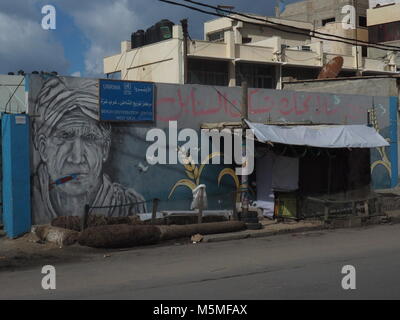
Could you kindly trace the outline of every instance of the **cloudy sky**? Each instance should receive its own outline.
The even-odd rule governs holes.
[[[39,71],[56,71],[64,75],[78,75],[90,77],[102,76],[102,57],[118,53],[120,46],[120,41],[130,39],[130,34],[138,29],[146,29],[161,19],[168,19],[178,24],[182,18],[188,18],[190,35],[194,39],[202,39],[203,22],[214,17],[192,11],[186,8],[178,7],[163,3],[156,0],[0,0],[0,73],[15,72],[21,69],[26,72]],[[233,5],[237,11],[267,15],[273,15],[275,0],[203,0],[202,2],[215,5]],[[41,21],[44,16],[41,12],[43,5],[53,5],[56,9],[56,30],[42,30]],[[286,0],[287,4],[299,0]],[[176,0],[177,3],[184,0]]]

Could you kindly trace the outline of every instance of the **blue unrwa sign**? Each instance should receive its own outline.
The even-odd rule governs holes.
[[[100,120],[105,121],[128,121],[132,122],[153,121],[154,119],[154,83],[144,82],[122,81],[100,79],[99,85],[99,94],[100,116]]]

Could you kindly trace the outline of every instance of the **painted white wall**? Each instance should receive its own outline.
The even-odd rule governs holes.
[[[23,76],[18,76],[0,75],[0,112],[4,112],[7,102],[10,100],[9,104],[7,108],[7,112],[15,113],[26,112],[26,106],[27,96],[25,92],[25,81]],[[15,90],[15,94],[13,94]]]

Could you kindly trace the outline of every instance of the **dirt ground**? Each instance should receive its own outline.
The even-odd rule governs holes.
[[[60,247],[53,243],[39,241],[37,237],[32,233],[28,233],[21,237],[13,240],[7,238],[4,231],[0,229],[0,272],[5,271],[11,271],[32,268],[38,266],[43,266],[47,264],[65,263],[83,261],[90,261],[98,259],[105,259],[116,252],[139,249],[144,247],[139,247],[124,249],[99,249],[81,246],[76,244],[70,246]],[[145,247],[155,247],[186,244],[190,242],[189,238],[177,240],[167,241],[162,243]]]
[[[64,262],[91,259],[104,254],[104,250],[97,250],[77,245],[61,248],[55,244],[47,242],[41,242],[31,233],[26,234],[20,238],[11,240],[6,237],[4,231],[0,229],[0,272],[6,270],[10,271],[17,269],[31,267],[53,263],[60,261]]]
[[[11,271],[19,269],[27,269],[48,264],[65,263],[83,261],[89,261],[97,259],[104,259],[115,252],[139,249],[144,247],[136,247],[125,249],[99,249],[82,246],[76,244],[69,246],[61,247],[56,244],[49,242],[40,241],[38,237],[32,233],[28,233],[21,237],[13,240],[6,237],[4,230],[0,229],[0,271]],[[147,248],[152,247],[168,246],[173,245],[179,245],[191,243],[190,239],[183,239],[164,241],[158,244],[146,246]],[[264,227],[274,229],[276,222],[264,220]]]

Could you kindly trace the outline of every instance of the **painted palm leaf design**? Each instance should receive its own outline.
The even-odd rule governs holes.
[[[223,154],[219,152],[215,152],[210,154],[203,160],[199,166],[195,164],[192,158],[188,155],[183,153],[185,152],[178,148],[179,151],[182,158],[183,165],[185,169],[186,176],[190,179],[183,179],[176,182],[172,188],[168,198],[170,198],[178,187],[182,186],[190,189],[191,191],[195,189],[200,183],[202,173],[206,165],[214,158],[223,156]],[[234,179],[235,183],[238,188],[238,179],[236,175],[232,169],[229,169],[233,171],[229,173]],[[223,169],[220,174],[220,176],[222,172],[226,172],[223,174],[226,175],[228,171],[226,171],[228,169]],[[220,182],[220,177],[218,177],[218,186]]]

